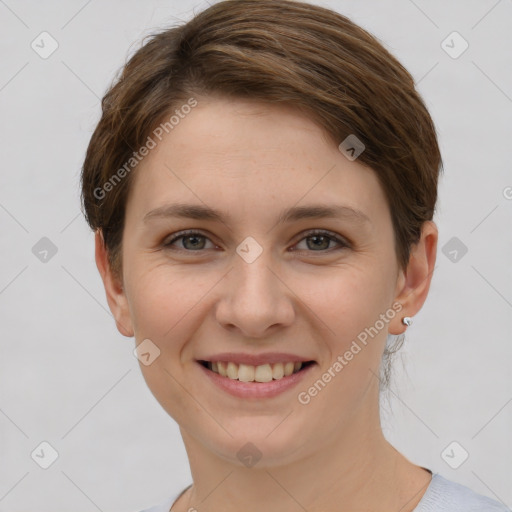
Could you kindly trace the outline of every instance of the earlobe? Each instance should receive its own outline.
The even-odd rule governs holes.
[[[402,309],[390,325],[389,333],[398,335],[403,333],[408,327],[401,321],[405,317],[412,317],[419,312],[427,297],[435,266],[437,249],[438,233],[436,224],[432,221],[427,221],[423,224],[421,236],[419,242],[411,247],[409,262],[405,271],[400,271],[398,277],[395,297],[394,302],[398,302],[402,305]]]
[[[117,328],[121,334],[127,337],[133,337],[134,335],[127,299],[121,281],[113,273],[108,260],[108,252],[105,246],[102,234],[101,229],[97,229],[95,233],[95,258],[97,267],[103,282],[109,307],[116,322]]]

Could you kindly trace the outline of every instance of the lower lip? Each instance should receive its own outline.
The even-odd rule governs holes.
[[[316,363],[309,365],[298,372],[280,379],[264,383],[256,382],[244,382],[224,377],[217,373],[207,368],[198,362],[199,367],[212,382],[228,393],[236,397],[243,398],[270,398],[278,395],[290,389],[295,386],[305,378],[316,365]]]

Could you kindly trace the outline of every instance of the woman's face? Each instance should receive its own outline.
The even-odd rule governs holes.
[[[397,313],[391,308],[403,286],[403,273],[398,270],[391,219],[384,194],[373,171],[341,153],[313,122],[290,108],[242,100],[198,98],[198,105],[174,127],[137,167],[127,207],[123,241],[123,283],[114,312],[122,333],[135,336],[137,345],[146,340],[147,363],[160,351],[151,364],[139,364],[147,384],[164,409],[177,421],[183,434],[222,458],[242,465],[239,452],[250,441],[269,465],[312,453],[356,427],[363,433],[378,422],[378,371],[387,333],[401,333],[400,319],[414,312]],[[216,360],[218,354],[229,352],[238,355],[288,353],[284,358],[315,361],[295,384],[280,393],[265,397],[235,396],[216,383],[197,360]],[[178,204],[216,210],[222,219],[184,217],[165,215],[165,208]],[[314,207],[347,208],[330,217],[303,215],[282,219],[283,211]],[[331,378],[314,392],[307,391],[330,369]],[[172,240],[185,230],[192,230],[194,234]],[[253,389],[268,384],[245,383]],[[344,356],[352,348],[353,358]]]

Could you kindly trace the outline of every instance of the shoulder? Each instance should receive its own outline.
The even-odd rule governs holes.
[[[169,512],[171,508],[178,500],[192,485],[191,484],[181,491],[178,495],[167,498],[158,504],[153,506],[150,508],[145,509],[139,512]]]
[[[413,512],[511,512],[511,510],[501,503],[492,499],[477,493],[464,485],[449,480],[437,473],[433,473],[432,480],[423,497]],[[174,496],[166,499],[157,505],[139,512],[168,512],[175,501],[180,496]]]
[[[447,479],[437,473],[433,473],[432,480],[424,495],[418,505],[413,512],[510,512],[510,509],[501,503],[478,493],[463,485]]]
[[[177,498],[177,496],[173,496],[175,497],[171,497],[167,498],[158,504],[139,512],[169,512],[174,502]]]

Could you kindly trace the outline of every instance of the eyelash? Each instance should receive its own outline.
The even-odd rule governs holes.
[[[321,230],[312,230],[305,233],[303,237],[296,243],[298,244],[303,240],[315,236],[325,236],[331,240],[336,242],[342,246],[337,249],[339,250],[352,247],[347,240],[340,237],[329,231]],[[184,249],[172,249],[171,247],[174,242],[183,238],[194,235],[208,239],[210,238],[198,231],[192,230],[187,230],[185,231],[179,232],[170,240],[162,244],[165,249],[175,250],[181,252],[193,253],[196,252],[202,252],[206,249],[201,249],[196,251]],[[329,253],[336,249],[336,248],[317,251],[307,250],[304,252],[312,252]]]

